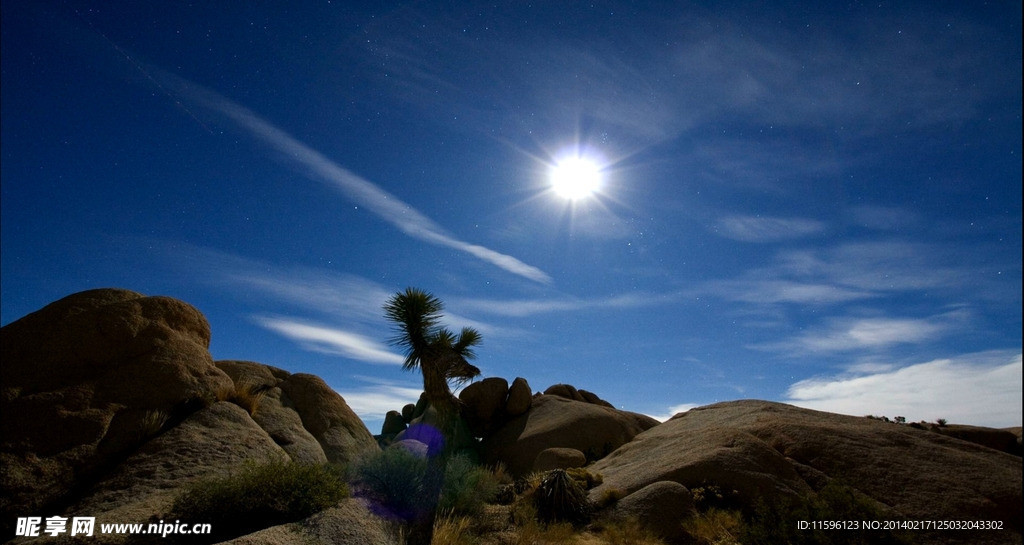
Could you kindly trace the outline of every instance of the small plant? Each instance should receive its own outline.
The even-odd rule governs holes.
[[[614,487],[608,487],[601,492],[595,506],[598,509],[603,509],[612,505],[628,495],[628,492],[620,488]]]
[[[175,500],[166,520],[200,521],[211,524],[218,541],[247,533],[261,528],[300,520],[335,505],[349,494],[341,469],[331,465],[305,465],[276,460],[264,463],[247,462],[239,472],[228,476],[201,480],[186,488]],[[212,536],[203,536],[206,541]]]
[[[947,420],[944,418],[940,418],[936,420],[936,424],[940,427],[944,427],[947,426]]]
[[[684,529],[697,545],[740,545],[736,538],[743,528],[743,520],[742,513],[738,510],[731,510],[712,508],[682,522]]]
[[[547,544],[570,543],[577,530],[568,522],[553,522],[542,525],[538,520],[538,512],[532,502],[519,502],[513,508],[512,517],[515,528],[515,532],[511,541],[512,545],[530,545]]]
[[[734,508],[738,506],[739,491],[735,490],[722,490],[720,486],[705,482],[700,486],[691,490],[693,497],[695,507],[700,511],[706,511],[713,508],[726,509]]]
[[[472,519],[466,516],[458,517],[452,514],[437,517],[434,522],[433,533],[431,545],[474,545],[476,541],[471,533]]]
[[[251,416],[256,414],[261,401],[266,394],[270,387],[264,384],[248,382],[238,383],[233,392],[227,400],[245,409]]]
[[[534,493],[534,502],[539,520],[546,523],[559,522],[581,523],[589,519],[590,507],[584,487],[564,470],[557,469],[547,472],[542,478]]]
[[[601,527],[598,534],[605,542],[617,545],[664,545],[664,541],[648,529],[643,526],[635,519],[627,519],[623,521],[612,522]]]
[[[169,419],[169,415],[166,411],[152,409],[154,410],[147,410],[143,415],[139,423],[139,440],[145,441],[159,434],[167,423]]]
[[[603,476],[599,473],[593,473],[583,468],[572,468],[566,469],[566,473],[582,485],[586,491],[603,483]]]

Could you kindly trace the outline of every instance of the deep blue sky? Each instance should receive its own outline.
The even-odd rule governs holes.
[[[487,376],[526,377],[537,391],[560,381],[593,391],[620,407],[661,417],[694,405],[741,398],[771,399],[839,412],[1007,426],[1021,424],[1021,2],[831,3],[540,2],[533,4],[294,2],[4,2],[2,5],[2,324],[74,291],[111,286],[182,298],[199,308],[212,323],[214,358],[253,360],[323,376],[377,432],[383,413],[416,399],[420,376],[402,371],[380,308],[387,296],[410,285],[429,290],[447,302],[449,326],[475,325],[485,335],[477,363]],[[550,189],[549,170],[566,155],[582,155],[600,164],[603,186],[590,197],[570,202]]]

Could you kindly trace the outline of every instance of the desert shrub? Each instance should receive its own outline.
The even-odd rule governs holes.
[[[742,514],[739,510],[711,508],[706,511],[699,513],[695,516],[689,518],[683,522],[683,528],[691,538],[695,545],[739,545],[736,537],[742,531],[744,522]]]
[[[597,534],[604,542],[619,545],[664,545],[664,541],[653,532],[639,523],[636,519],[628,519],[621,521],[617,521],[602,525],[598,530]]]
[[[353,466],[351,479],[356,495],[368,499],[371,510],[385,519],[409,521],[435,509],[437,500],[436,493],[439,488],[439,471],[431,467],[431,463],[428,459],[419,457],[402,448],[389,448],[365,457]]]
[[[535,489],[533,499],[539,520],[546,523],[559,522],[582,523],[589,517],[590,507],[584,487],[564,470],[553,470],[544,474],[539,484]]]
[[[431,545],[474,545],[477,541],[471,532],[472,518],[464,516],[460,517],[450,514],[437,517],[434,522],[433,532]]]
[[[945,427],[947,424],[947,420],[944,418],[940,418],[936,420],[936,424],[940,427]]]
[[[758,502],[748,517],[740,535],[740,541],[745,545],[773,545],[779,543],[794,545],[893,545],[912,543],[909,535],[884,530],[854,529],[837,531],[833,530],[798,529],[798,521],[852,521],[885,520],[893,518],[886,515],[869,499],[859,494],[853,488],[832,481],[821,490],[816,497],[785,501]]]
[[[305,465],[276,460],[263,463],[247,462],[238,472],[228,476],[201,480],[187,487],[176,498],[166,520],[181,520],[185,522],[210,523],[215,533],[213,537],[226,539],[262,528],[299,520],[337,504],[350,494],[341,469],[332,465]],[[203,536],[208,541],[212,536]]]
[[[704,482],[701,486],[691,489],[695,507],[700,511],[705,511],[711,509],[733,509],[739,506],[739,492],[735,490],[724,490],[718,485]]]
[[[608,487],[601,492],[595,506],[598,509],[603,509],[612,505],[628,495],[628,492],[620,488],[614,487]]]
[[[594,473],[589,471],[584,468],[571,468],[566,470],[567,474],[581,484],[585,490],[588,490],[603,483],[603,476],[599,473]]]
[[[576,534],[576,530],[571,522],[554,522],[543,524],[538,521],[538,512],[532,501],[517,502],[513,507],[512,518],[515,528],[511,543],[515,545],[528,545],[569,543]]]
[[[475,464],[467,456],[453,456],[447,463],[441,493],[439,507],[441,511],[462,515],[478,515],[486,503],[494,499],[497,493],[497,480],[493,473]]]

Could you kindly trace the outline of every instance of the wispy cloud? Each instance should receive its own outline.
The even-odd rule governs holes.
[[[282,158],[296,166],[310,178],[324,183],[348,198],[371,211],[409,236],[426,242],[462,251],[511,273],[544,284],[551,283],[551,277],[538,268],[527,264],[513,257],[480,245],[460,240],[449,234],[437,223],[378,186],[342,167],[246,108],[210,90],[162,70],[154,71],[180,94],[221,114],[279,153]]]
[[[868,369],[833,377],[817,377],[795,383],[787,390],[785,402],[812,409],[862,416],[869,414],[906,417],[909,421],[946,419],[951,422],[999,427],[1020,426],[1022,410],[1022,359],[1020,351],[991,351],[942,359],[891,369],[880,368],[875,373]]]
[[[705,287],[718,296],[731,301],[760,304],[792,303],[799,304],[829,304],[846,302],[876,297],[877,293],[825,283],[805,282],[791,280],[748,279],[744,280],[727,280],[708,282]]]
[[[457,300],[459,307],[498,316],[520,317],[541,314],[563,312],[573,312],[585,309],[606,308],[636,308],[670,303],[680,297],[679,293],[656,294],[652,293],[643,293],[639,294],[623,294],[600,298],[587,299],[565,298],[508,300],[463,298]]]
[[[851,222],[855,225],[869,229],[881,231],[899,231],[918,226],[921,221],[920,215],[914,211],[899,207],[887,206],[872,206],[866,205],[851,208],[849,212]]]
[[[259,325],[297,342],[304,348],[308,350],[341,356],[374,364],[402,365],[404,357],[388,350],[385,346],[373,339],[350,331],[283,317],[255,317],[254,321]]]
[[[957,325],[961,325],[969,315],[967,311],[957,310],[926,318],[903,318],[881,317],[854,318],[848,317],[833,319],[830,325],[785,340],[752,346],[756,348],[795,354],[819,354],[845,352],[857,350],[876,350],[902,344],[918,344],[936,339]]]
[[[738,215],[731,215],[719,219],[715,224],[714,232],[723,237],[746,242],[776,242],[786,240],[802,238],[822,232],[827,226],[822,222],[813,219]]]

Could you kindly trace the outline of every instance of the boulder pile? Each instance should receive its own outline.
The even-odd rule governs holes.
[[[208,351],[211,334],[208,322],[196,308],[170,297],[151,297],[127,290],[101,289],[73,294],[0,328],[0,519],[5,535],[12,535],[15,517],[77,513],[96,517],[96,523],[144,522],[149,516],[166,511],[178,491],[198,478],[229,473],[245,461],[283,459],[309,463],[344,463],[379,448],[364,424],[335,391],[315,375],[297,374],[254,362],[214,361]]]

